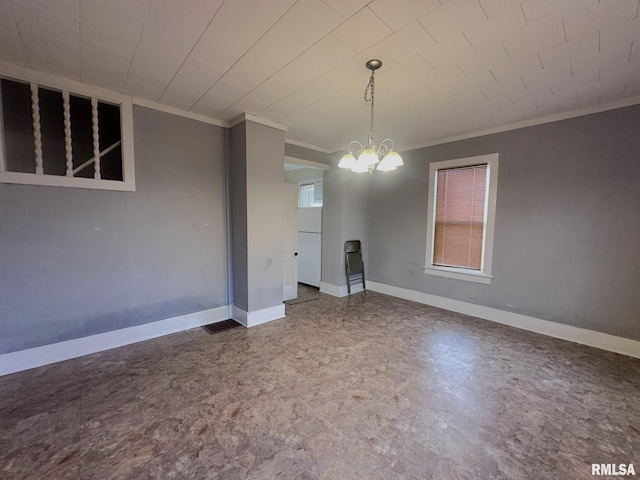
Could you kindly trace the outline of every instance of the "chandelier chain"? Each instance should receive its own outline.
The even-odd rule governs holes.
[[[371,114],[370,125],[369,140],[369,144],[372,145],[374,138],[374,127],[373,129],[374,121],[374,110],[375,80],[374,78],[375,70],[372,70],[368,85],[367,86],[364,93],[364,100],[371,103]]]

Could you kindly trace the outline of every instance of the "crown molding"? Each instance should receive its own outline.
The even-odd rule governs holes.
[[[316,151],[327,154],[329,154],[333,153],[332,151],[321,147],[303,142],[288,138],[285,138],[285,143],[296,146]]]
[[[259,124],[279,130],[286,132],[288,129],[288,127],[284,125],[278,123],[255,115],[247,113],[243,113],[227,124],[229,129],[235,126],[244,121],[248,121]]]
[[[609,102],[601,105],[585,107],[581,109],[561,113],[553,114],[542,117],[475,131],[459,135],[441,138],[436,140],[423,143],[410,145],[398,150],[402,152],[468,139],[498,133],[564,120],[617,109],[640,104],[640,96],[636,96]]]
[[[179,108],[166,105],[153,101],[137,97],[132,97],[133,104],[136,105],[179,116],[199,121],[205,123],[225,128],[229,128],[229,123],[227,122],[200,114],[183,110]]]

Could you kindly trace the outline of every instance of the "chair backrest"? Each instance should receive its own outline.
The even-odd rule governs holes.
[[[346,241],[344,245],[345,253],[361,252],[361,242],[358,240],[349,240],[351,241]]]
[[[347,267],[347,275],[359,274],[363,273],[364,268],[363,267],[363,263],[362,259],[361,252],[352,252],[346,253]]]

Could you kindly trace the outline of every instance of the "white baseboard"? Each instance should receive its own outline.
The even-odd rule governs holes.
[[[347,285],[339,286],[323,282],[321,282],[320,287],[320,292],[328,294],[337,297],[341,298],[349,295]],[[358,284],[351,287],[352,294],[358,293],[364,290],[362,284]],[[369,283],[367,280],[367,284]]]
[[[232,311],[231,318],[248,328],[285,317],[285,308],[284,303],[276,306],[251,312],[247,312],[234,305],[232,307]]]
[[[0,376],[34,368],[134,343],[229,319],[229,306],[219,307],[145,324],[61,342],[0,355]]]
[[[469,303],[376,282],[367,281],[367,287],[372,291],[468,315],[561,339],[633,357],[640,358],[640,341],[620,337],[572,326],[484,306]]]

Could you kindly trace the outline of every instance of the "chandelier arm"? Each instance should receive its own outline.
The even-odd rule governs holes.
[[[360,150],[360,151],[364,149],[364,145],[362,144],[358,141],[351,141],[348,146],[348,150],[351,151],[351,149],[352,145],[356,144],[359,146]]]
[[[385,156],[388,152],[389,153],[390,149],[394,149],[395,147],[394,141],[390,138],[387,138],[381,142],[379,146],[378,153],[381,158]],[[387,143],[388,142],[391,144],[390,147]]]

